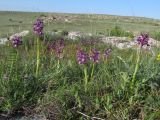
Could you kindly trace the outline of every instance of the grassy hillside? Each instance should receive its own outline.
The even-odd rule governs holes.
[[[45,29],[50,31],[55,30],[59,30],[78,31],[91,32],[95,34],[98,33],[105,33],[107,30],[112,28],[116,26],[119,26],[127,31],[131,31],[135,33],[145,31],[149,32],[154,31],[159,31],[160,29],[160,20],[151,19],[147,18],[118,16],[107,15],[103,15],[89,14],[90,15],[84,14],[69,14],[49,13],[38,13],[18,12],[2,12],[1,10],[0,15],[0,36],[4,36],[24,30],[32,30],[32,26],[33,22],[37,17],[42,16],[50,16],[54,17],[54,21],[46,23],[46,25]]]
[[[21,38],[16,36],[4,45],[0,45],[0,120],[11,120],[11,119],[15,120],[19,117],[29,117],[25,120],[36,120],[29,118],[39,115],[45,118],[43,120],[101,120],[160,120],[160,53],[160,48],[152,47],[152,49],[146,49],[149,45],[149,34],[142,34],[138,39],[139,44],[134,44],[133,48],[119,49],[108,44],[104,44],[99,38],[98,36],[83,37],[73,41],[64,34],[44,34],[48,31],[53,30],[70,30],[91,32],[94,33],[101,32],[105,33],[109,29],[113,28],[117,25],[116,29],[112,29],[112,34],[118,36],[125,32],[120,29],[129,30],[136,33],[137,32],[158,30],[159,22],[160,21],[144,18],[123,17],[102,15],[87,15],[65,14],[30,13],[7,12],[1,12],[0,19],[1,23],[0,30],[2,36],[27,29],[32,31],[33,25],[33,21],[35,21],[34,30],[35,34],[29,34],[26,36]],[[35,19],[40,16],[45,17],[51,16],[55,20],[51,22],[46,20],[43,28],[43,21]]]

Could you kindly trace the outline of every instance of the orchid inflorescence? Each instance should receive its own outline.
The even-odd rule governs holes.
[[[65,44],[64,39],[61,39],[61,40],[54,42],[50,44],[49,43],[48,50],[54,50],[54,52],[55,52],[57,57],[60,58],[62,58],[62,55],[61,55],[63,52],[63,48],[64,50]]]
[[[149,46],[149,42],[148,44],[149,39],[149,35],[146,33],[142,34],[137,38],[137,40],[138,44],[142,47],[141,48],[145,45]]]
[[[93,62],[98,63],[100,59],[100,51],[96,50],[98,49],[93,49],[92,51],[92,55],[90,57],[91,60],[93,60]]]
[[[14,36],[12,39],[12,44],[14,48],[15,48],[22,44],[22,42],[21,37],[17,36]]]
[[[33,26],[33,30],[36,35],[41,36],[43,35],[43,29],[44,25],[42,20],[41,19],[37,19]]]
[[[78,50],[77,53],[77,58],[78,64],[86,64],[88,62],[89,58],[88,54],[83,51],[84,50]]]
[[[111,49],[109,48],[105,50],[104,53],[104,57],[107,58],[108,58],[111,52]]]
[[[91,60],[95,63],[98,63],[100,60],[100,51],[99,51],[96,49],[92,49],[92,54],[90,56],[84,51],[80,49],[77,51],[77,58],[78,64],[85,64],[90,60]],[[106,57],[104,58],[108,58],[108,57],[110,54],[111,53],[111,49],[106,49],[104,54],[102,54]]]

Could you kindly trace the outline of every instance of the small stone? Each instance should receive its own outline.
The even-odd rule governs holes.
[[[17,33],[9,37],[11,38],[8,38],[11,40],[15,37],[13,36],[22,37],[26,36],[30,33],[28,32],[30,31],[26,30],[24,31],[23,31],[19,33]]]
[[[5,43],[9,40],[6,38],[1,38],[0,41],[0,45],[2,45],[7,44]]]

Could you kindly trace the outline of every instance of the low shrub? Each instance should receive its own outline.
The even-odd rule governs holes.
[[[125,37],[134,38],[134,34],[132,32],[126,31],[125,31],[118,26],[115,26],[115,27],[111,29],[110,34],[110,36]]]
[[[150,35],[151,37],[159,41],[160,41],[160,31],[153,31],[155,32],[151,32]]]

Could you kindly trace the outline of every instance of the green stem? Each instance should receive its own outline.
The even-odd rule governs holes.
[[[36,49],[37,55],[36,68],[36,77],[38,77],[39,70],[40,60],[40,50],[39,46],[40,48],[39,42],[39,38],[37,38],[37,51]]]
[[[140,55],[140,49],[137,49],[137,59],[135,68],[132,79],[131,84],[131,90],[132,92],[135,82],[135,78],[139,67]]]
[[[11,56],[11,61],[10,74],[11,76],[13,69],[14,63],[17,62],[18,56],[18,51],[17,49],[15,53],[13,50],[13,54],[12,52],[10,56]]]
[[[93,78],[94,71],[95,67],[95,64],[93,63],[91,74],[91,81]]]
[[[84,81],[85,93],[87,90],[88,78],[87,72],[87,68],[85,66],[84,71]]]
[[[57,69],[58,70],[59,70],[60,64],[60,62],[58,58]]]

